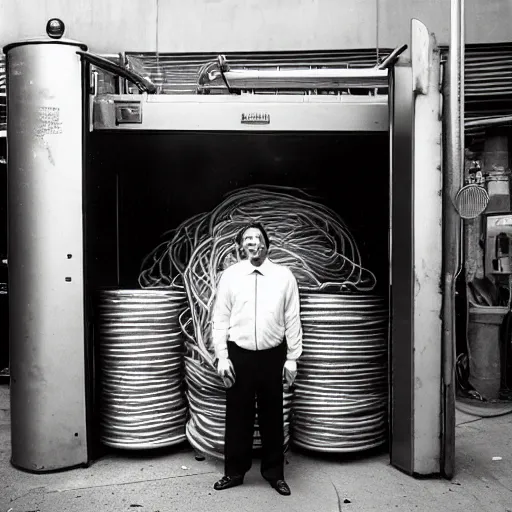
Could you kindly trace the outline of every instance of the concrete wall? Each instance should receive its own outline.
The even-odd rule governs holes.
[[[60,17],[67,25],[66,37],[86,43],[92,51],[106,53],[125,51],[193,52],[200,51],[248,51],[371,48],[376,46],[378,31],[379,46],[391,48],[410,41],[410,19],[417,18],[425,24],[441,44],[448,44],[449,34],[450,0],[163,0],[0,0],[0,47],[17,40],[45,35],[46,21],[52,17]],[[467,39],[468,43],[512,41],[512,33],[509,28],[512,12],[512,0],[466,0]]]

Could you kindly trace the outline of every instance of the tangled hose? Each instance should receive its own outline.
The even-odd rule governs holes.
[[[360,254],[354,239],[341,219],[334,211],[316,201],[302,190],[290,187],[275,187],[266,185],[242,188],[231,193],[212,212],[199,214],[186,220],[176,229],[170,232],[170,239],[161,244],[144,259],[138,282],[142,288],[169,287],[184,287],[188,295],[193,333],[189,338],[206,361],[213,362],[213,350],[211,346],[211,311],[218,279],[223,269],[243,258],[235,242],[236,235],[244,224],[251,220],[260,222],[265,226],[270,238],[269,256],[272,261],[286,266],[292,270],[302,291],[372,291],[377,283],[374,274],[362,267]]]
[[[214,367],[214,353],[211,341],[211,318],[216,289],[221,271],[244,257],[235,241],[237,233],[249,220],[263,223],[270,239],[269,256],[273,262],[284,265],[292,270],[302,292],[338,291],[351,292],[372,291],[376,283],[375,275],[362,267],[360,254],[352,236],[337,214],[301,190],[288,187],[252,186],[232,192],[212,212],[199,214],[186,220],[176,229],[166,234],[170,237],[145,258],[139,278],[139,285],[144,288],[168,288],[186,291],[189,307],[180,317],[180,325],[186,337],[185,371],[190,412],[185,432],[190,443],[198,452],[218,457],[223,457],[225,418],[225,388]],[[292,393],[283,392],[284,450],[289,445]],[[255,427],[254,448],[260,444],[257,423]]]

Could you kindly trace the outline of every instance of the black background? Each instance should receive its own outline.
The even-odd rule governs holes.
[[[195,214],[212,210],[233,190],[255,184],[281,185],[301,188],[316,196],[315,200],[331,208],[339,214],[354,237],[361,253],[363,266],[376,273],[380,289],[387,295],[388,279],[389,171],[389,133],[329,133],[165,132],[125,132],[95,132],[90,135],[86,179],[87,242],[88,258],[94,269],[89,276],[98,287],[118,285],[122,288],[138,288],[138,277],[143,259],[164,239],[163,234]],[[119,212],[120,280],[117,284],[116,255],[116,178],[119,184]]]

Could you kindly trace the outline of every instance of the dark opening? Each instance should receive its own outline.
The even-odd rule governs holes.
[[[138,277],[143,259],[163,240],[162,235],[193,215],[214,209],[230,191],[251,185],[260,184],[298,187],[315,196],[315,200],[335,210],[347,225],[359,247],[363,266],[377,275],[377,292],[387,295],[389,266],[388,243],[389,209],[389,136],[387,132],[256,133],[252,132],[125,132],[95,132],[91,134],[86,186],[86,196],[90,237],[87,243],[86,257],[92,265],[88,281],[98,287],[138,288]],[[117,252],[117,238],[119,242],[119,256]]]

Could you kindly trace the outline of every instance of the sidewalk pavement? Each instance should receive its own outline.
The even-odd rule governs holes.
[[[213,484],[222,474],[222,462],[214,459],[195,461],[195,452],[186,445],[163,454],[110,453],[88,467],[47,474],[31,474],[14,468],[10,463],[9,386],[0,384],[0,508],[0,512],[111,512],[131,511],[152,512],[272,512],[276,511],[305,512],[409,512],[413,511],[468,512],[512,512],[512,414],[491,418],[483,418],[457,412],[456,448],[456,477],[451,481],[436,478],[416,479],[406,475],[390,465],[388,453],[374,453],[352,457],[334,456],[292,451],[288,456],[289,464],[285,467],[286,478],[292,490],[291,497],[280,496],[261,479],[256,461],[242,486],[219,492],[212,489]]]

